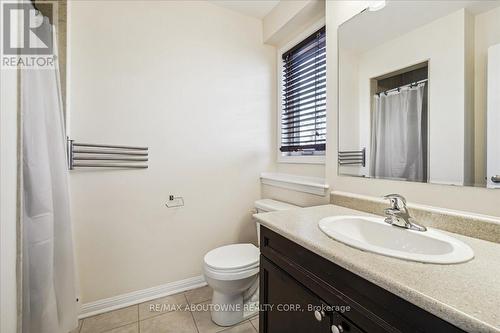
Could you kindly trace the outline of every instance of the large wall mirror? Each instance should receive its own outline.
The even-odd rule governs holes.
[[[445,184],[500,188],[500,1],[388,1],[385,7],[376,11],[366,10],[339,27],[339,141],[338,152],[339,174],[353,176]]]

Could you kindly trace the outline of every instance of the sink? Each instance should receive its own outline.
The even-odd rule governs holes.
[[[474,257],[473,250],[466,244],[459,240],[431,228],[426,231],[415,231],[393,226],[384,222],[384,218],[359,216],[334,216],[324,218],[319,221],[319,228],[328,236],[338,241],[359,249],[401,259],[426,263],[443,264],[454,264],[468,261]]]

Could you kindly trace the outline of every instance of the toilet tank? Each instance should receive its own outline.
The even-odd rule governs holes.
[[[261,199],[256,201],[255,202],[255,206],[257,213],[263,213],[267,212],[287,210],[301,207],[291,204],[271,199]],[[256,222],[257,233],[258,241],[259,246],[260,244],[260,223]]]

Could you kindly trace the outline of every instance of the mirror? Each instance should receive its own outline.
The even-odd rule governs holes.
[[[500,1],[388,1],[385,7],[376,11],[365,10],[339,27],[339,114],[338,125],[339,141],[338,152],[339,174],[364,177],[444,184],[500,188]]]

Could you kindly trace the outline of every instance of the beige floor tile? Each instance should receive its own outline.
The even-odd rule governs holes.
[[[138,321],[138,306],[136,305],[125,308],[105,313],[95,316],[84,319],[80,333],[99,333],[103,332],[129,324]]]
[[[181,305],[183,310],[187,303],[184,293],[183,293],[173,295],[157,299],[147,302],[139,304],[139,320],[146,319],[172,311],[176,310],[176,305]]]
[[[252,324],[258,333],[259,329],[259,317],[258,315],[250,319],[251,324]]]
[[[139,333],[139,323],[137,322],[135,323],[129,324],[124,326],[107,331],[103,332],[106,333]]]
[[[225,327],[219,326],[212,321],[211,316],[208,305],[210,304],[210,301],[206,301],[195,306],[202,308],[198,311],[192,311],[193,316],[199,333],[213,333],[220,332],[229,328],[230,327]]]
[[[209,286],[204,286],[206,287],[203,287],[184,292],[185,293],[187,300],[190,304],[197,304],[211,299],[213,291],[212,290]]]
[[[204,306],[208,306],[210,303],[210,301],[207,301],[197,305],[202,306],[207,309],[200,309],[201,311],[192,311],[193,316],[199,333],[212,333],[219,332],[227,328],[216,325],[211,319],[210,311]],[[208,310],[204,312],[203,310]]]
[[[248,321],[247,321],[235,326],[231,328],[225,330],[220,333],[253,333],[257,332],[253,325]]]
[[[140,328],[140,333],[198,333],[192,317],[191,313],[187,311],[174,311],[161,315],[150,318],[139,322]]]

